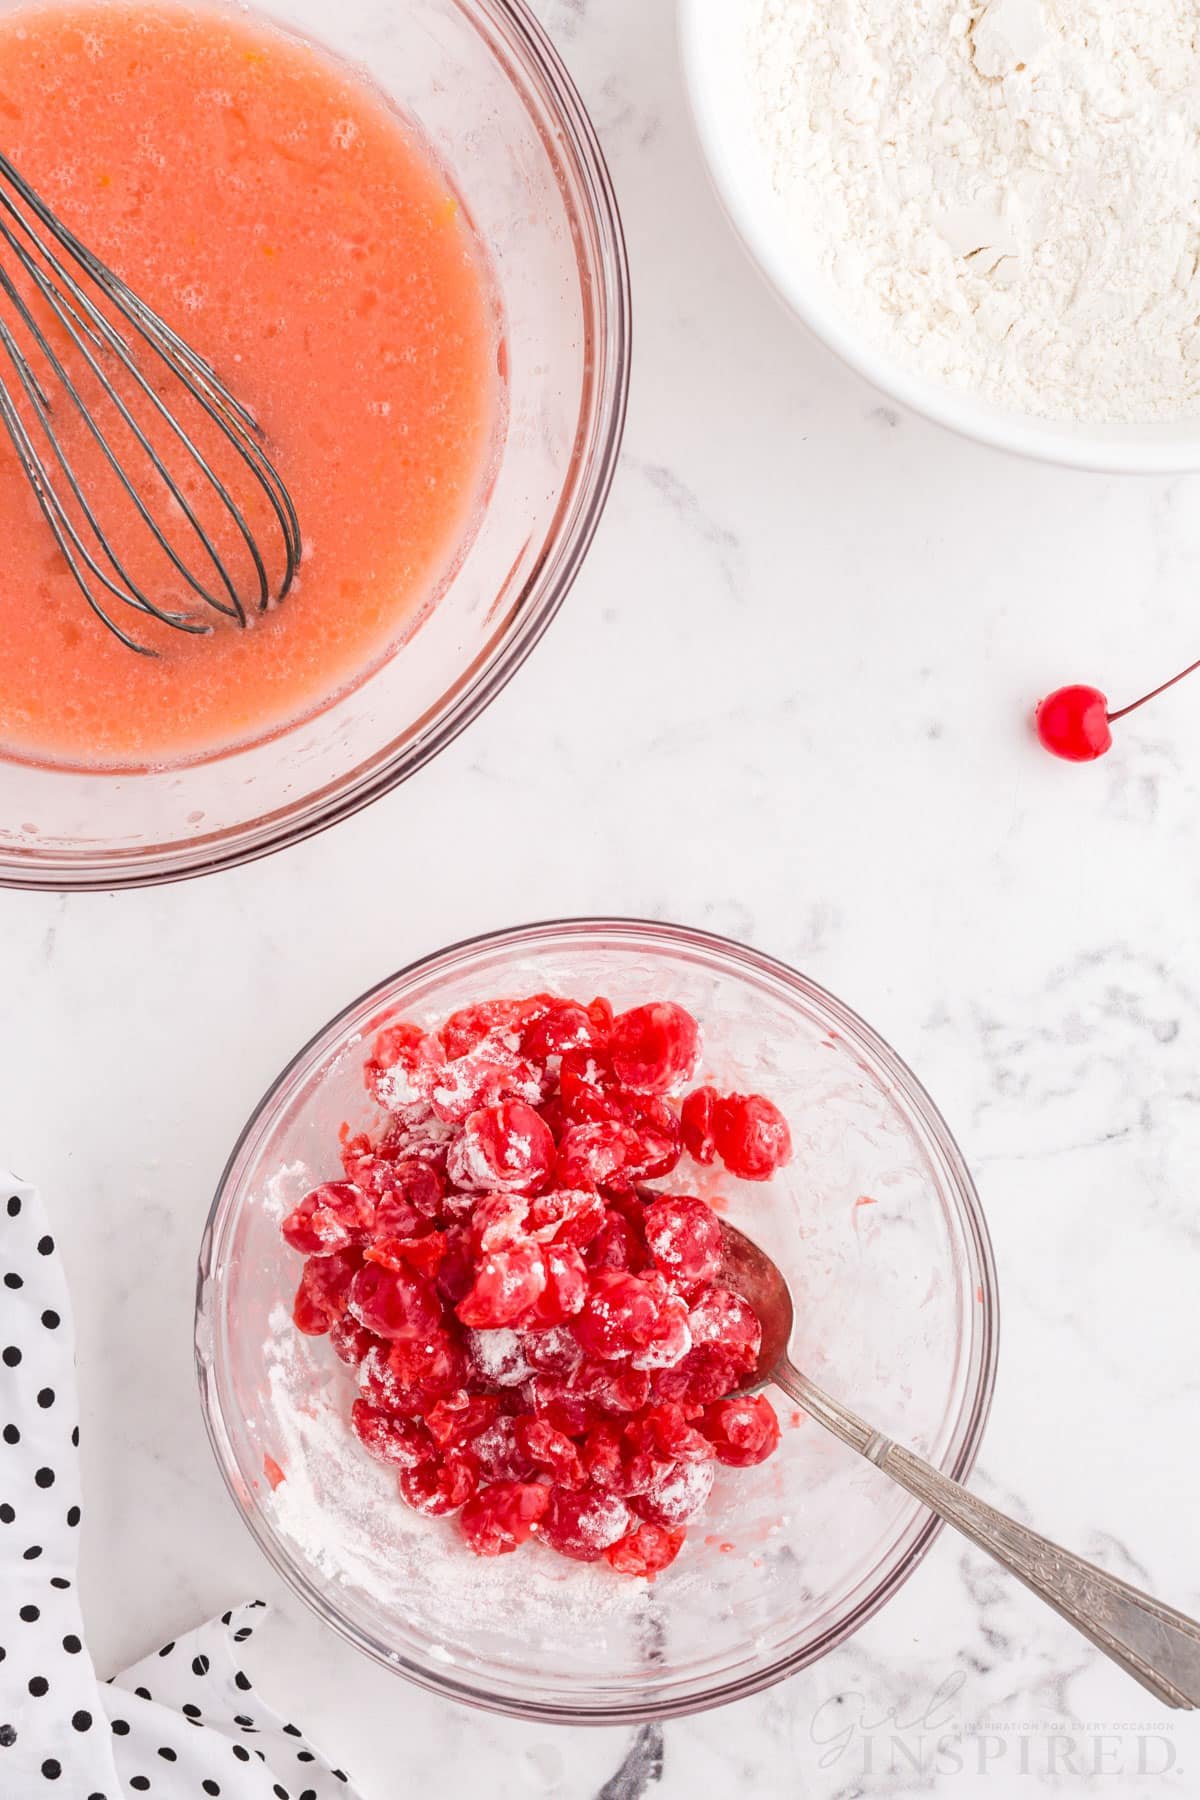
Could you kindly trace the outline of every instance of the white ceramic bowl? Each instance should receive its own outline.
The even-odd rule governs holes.
[[[1200,419],[1145,425],[1077,425],[1010,412],[913,372],[871,343],[855,320],[848,318],[837,292],[816,266],[806,262],[773,184],[765,152],[759,142],[751,110],[744,37],[752,0],[678,0],[679,33],[684,71],[699,137],[719,196],[746,249],[789,308],[821,340],[881,391],[929,418],[984,443],[1035,458],[1100,472],[1164,473],[1200,469]]]

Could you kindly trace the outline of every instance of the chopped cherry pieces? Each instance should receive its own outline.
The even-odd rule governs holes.
[[[363,1358],[359,1371],[359,1385],[362,1396],[374,1405],[408,1416],[424,1417],[439,1398],[462,1385],[467,1373],[466,1359],[459,1344],[446,1331],[438,1331],[425,1340],[403,1341],[371,1347]]]
[[[597,1561],[605,1550],[624,1536],[632,1522],[628,1506],[617,1494],[602,1492],[577,1492],[556,1486],[549,1489],[549,1498],[541,1524],[541,1534],[544,1541],[561,1554],[583,1561]]]
[[[734,1355],[748,1371],[755,1364],[761,1344],[761,1327],[757,1314],[742,1296],[728,1289],[714,1285],[705,1289],[694,1302],[689,1317],[694,1344],[715,1344]]]
[[[647,1451],[668,1462],[707,1461],[713,1453],[709,1439],[690,1425],[681,1407],[672,1403],[661,1403],[647,1409],[625,1427],[626,1442],[635,1448]]]
[[[730,1172],[746,1180],[761,1181],[768,1179],[792,1157],[792,1144],[786,1120],[773,1103],[762,1096],[733,1094],[719,1100],[714,1111],[713,1128],[717,1152]]]
[[[441,1211],[446,1189],[445,1178],[438,1168],[416,1156],[397,1158],[391,1165],[386,1187],[376,1204],[375,1227],[377,1235],[407,1235],[391,1225],[393,1213],[398,1217],[405,1216],[401,1209],[407,1208],[422,1219],[434,1220]]]
[[[376,1146],[378,1158],[393,1165],[392,1175],[385,1180],[385,1186],[396,1181],[395,1165],[407,1162],[418,1162],[440,1173],[444,1172],[447,1149],[453,1135],[453,1128],[445,1122],[430,1114],[417,1120],[402,1114],[391,1115]]]
[[[597,1122],[569,1125],[559,1142],[555,1172],[559,1185],[570,1188],[629,1188],[646,1158],[641,1139],[633,1128],[610,1118]]]
[[[770,1402],[764,1395],[745,1395],[721,1400],[708,1407],[703,1417],[704,1430],[718,1460],[733,1467],[748,1467],[764,1461],[776,1448],[780,1440],[780,1427]]]
[[[679,1119],[666,1101],[657,1096],[629,1095],[623,1097],[620,1103],[621,1122],[638,1138],[639,1149],[636,1159],[631,1160],[627,1167],[641,1179],[660,1179],[675,1168],[682,1154],[682,1139]]]
[[[557,1376],[539,1375],[532,1378],[525,1392],[534,1411],[568,1436],[580,1437],[601,1421],[601,1411],[584,1395],[583,1386],[593,1386],[591,1369],[585,1376],[578,1374],[567,1380]]]
[[[532,1371],[524,1351],[524,1339],[511,1328],[468,1330],[466,1334],[466,1349],[476,1377],[494,1387],[504,1388],[517,1387],[528,1379]]]
[[[618,1573],[651,1579],[674,1561],[686,1538],[686,1531],[681,1527],[670,1527],[644,1522],[604,1551],[605,1558]]]
[[[716,1088],[706,1085],[694,1090],[685,1097],[681,1109],[681,1129],[684,1146],[693,1160],[703,1165],[711,1165],[716,1159],[716,1143],[714,1131],[715,1108],[719,1098]]]
[[[633,1496],[632,1505],[641,1516],[657,1524],[675,1526],[686,1524],[702,1509],[712,1487],[715,1472],[712,1463],[705,1461],[677,1463],[653,1478],[646,1490]]]
[[[455,1224],[444,1231],[445,1247],[436,1278],[437,1289],[444,1301],[454,1307],[463,1298],[473,1285],[475,1264],[471,1249],[469,1232]]]
[[[501,1193],[484,1194],[477,1199],[470,1213],[470,1231],[477,1258],[498,1249],[511,1247],[528,1239],[529,1201],[523,1196]]]
[[[672,1173],[684,1153],[748,1180],[766,1180],[792,1153],[786,1121],[763,1095],[722,1094],[706,1084],[677,1099],[694,1075],[701,1043],[696,1019],[672,1002],[650,1002],[614,1016],[611,1004],[542,993],[462,1008],[434,1031],[403,1021],[380,1032],[363,1072],[382,1119],[371,1132],[339,1131],[344,1178],[313,1189],[282,1224],[283,1239],[306,1258],[293,1313],[299,1331],[329,1335],[334,1354],[357,1374],[349,1425],[369,1455],[396,1471],[401,1499],[423,1515],[458,1513],[464,1542],[478,1555],[509,1554],[534,1535],[559,1554],[650,1580],[674,1560],[708,1495],[717,1462],[745,1468],[768,1457],[779,1442],[779,1426],[766,1399],[737,1393],[753,1378],[762,1332],[752,1307],[718,1282],[724,1246],[720,1220],[706,1200],[649,1185]]]
[[[414,1271],[370,1263],[364,1265],[354,1277],[349,1290],[348,1308],[360,1322],[379,1337],[390,1339],[415,1339],[425,1337],[437,1329],[441,1321],[441,1308],[436,1294],[427,1281]]]
[[[436,1402],[426,1413],[425,1423],[432,1438],[440,1448],[463,1443],[476,1437],[496,1419],[500,1404],[498,1397],[492,1394],[470,1394],[464,1388],[451,1392]]]
[[[686,1301],[680,1294],[670,1292],[663,1301],[653,1333],[646,1344],[632,1353],[630,1360],[634,1369],[660,1369],[674,1366],[688,1353],[692,1345],[690,1318]]]
[[[584,1256],[590,1268],[597,1270],[639,1270],[645,1266],[648,1260],[645,1248],[634,1225],[618,1210],[610,1208],[606,1213],[604,1225],[588,1247]]]
[[[329,1336],[331,1346],[340,1360],[350,1366],[359,1367],[371,1347],[382,1342],[346,1312],[330,1327]]]
[[[621,1271],[601,1271],[593,1274],[585,1308],[574,1326],[579,1342],[589,1355],[614,1359],[627,1357],[652,1341],[659,1322],[664,1298],[648,1280]]]
[[[605,1413],[622,1414],[636,1413],[645,1405],[650,1393],[650,1377],[648,1373],[635,1367],[609,1363],[584,1364],[572,1379],[577,1395]]]
[[[653,1201],[645,1210],[643,1226],[647,1246],[658,1268],[670,1279],[689,1289],[712,1281],[720,1266],[722,1254],[722,1235],[718,1217],[703,1200],[687,1196],[669,1196]]]
[[[464,1122],[461,1134],[448,1152],[447,1174],[458,1187],[471,1190],[531,1193],[544,1186],[555,1159],[555,1145],[551,1130],[534,1110],[522,1100],[505,1100],[472,1112]]]
[[[436,1037],[427,1035],[413,1024],[402,1023],[382,1031],[376,1040],[372,1058],[365,1064],[364,1075],[368,1089],[378,1101],[391,1112],[414,1106],[428,1107],[434,1085],[446,1061],[445,1049]]]
[[[521,1002],[509,1000],[497,1000],[463,1008],[451,1015],[440,1028],[437,1034],[449,1057],[458,1058],[468,1053],[486,1038],[506,1033],[516,1034],[521,1022]]]
[[[677,1092],[691,1077],[699,1054],[700,1034],[696,1021],[687,1011],[671,1002],[660,1002],[638,1007],[618,1016],[613,1023],[608,1048],[613,1068],[620,1082],[636,1091],[660,1094]]]
[[[391,1270],[413,1269],[428,1279],[435,1277],[439,1270],[446,1250],[447,1237],[444,1232],[428,1231],[419,1236],[382,1239],[371,1246],[364,1252],[364,1261],[376,1263]]]
[[[529,1234],[541,1242],[586,1249],[604,1226],[606,1214],[603,1202],[595,1192],[588,1190],[557,1189],[533,1198],[528,1210],[527,1227]]]
[[[520,1338],[521,1350],[529,1368],[540,1373],[569,1377],[577,1370],[583,1359],[583,1352],[574,1334],[566,1325],[556,1325],[544,1329],[526,1330]]]
[[[536,1067],[500,1039],[486,1038],[470,1051],[446,1064],[431,1091],[431,1105],[440,1121],[458,1125],[477,1109],[505,1098],[517,1098],[535,1104],[544,1098],[543,1078]]]
[[[370,1198],[351,1182],[325,1183],[309,1193],[283,1222],[282,1235],[290,1247],[307,1256],[328,1255],[366,1240],[374,1226],[375,1208]]]
[[[462,1530],[474,1552],[481,1556],[493,1556],[514,1551],[533,1534],[547,1510],[551,1489],[539,1484],[498,1481],[488,1486],[464,1507],[460,1521]]]
[[[549,1245],[542,1253],[547,1283],[528,1317],[530,1323],[545,1326],[558,1326],[582,1311],[586,1301],[588,1286],[587,1269],[580,1251],[569,1246]]]
[[[555,1428],[547,1419],[526,1415],[516,1421],[517,1441],[537,1468],[548,1471],[554,1481],[564,1487],[575,1489],[583,1486],[584,1472],[579,1450],[570,1437]]]
[[[604,1034],[586,1009],[572,1002],[555,1000],[546,1012],[526,1026],[521,1038],[521,1052],[534,1062],[545,1062],[550,1056],[561,1055],[568,1050],[595,1047],[602,1043]]]
[[[293,1306],[293,1320],[299,1330],[307,1335],[323,1335],[346,1311],[349,1294],[360,1267],[359,1255],[352,1250],[312,1258],[306,1263]]]
[[[518,1437],[516,1420],[512,1415],[502,1414],[472,1441],[471,1448],[479,1463],[482,1478],[488,1480],[521,1481],[531,1478],[534,1473],[534,1463]]]
[[[697,1343],[677,1364],[655,1371],[653,1389],[656,1399],[677,1402],[698,1414],[709,1402],[727,1395],[743,1381],[747,1372],[744,1357],[717,1342]]]
[[[380,1462],[403,1469],[413,1469],[434,1455],[434,1443],[429,1431],[419,1422],[405,1419],[373,1406],[360,1397],[355,1401],[351,1410],[351,1427],[370,1455]]]
[[[607,1421],[594,1427],[585,1435],[581,1455],[586,1478],[593,1488],[604,1491],[628,1492],[625,1482],[624,1438],[621,1425]]]
[[[470,1452],[457,1448],[451,1448],[412,1468],[401,1470],[398,1479],[399,1490],[404,1500],[415,1510],[428,1516],[440,1516],[457,1510],[470,1501],[478,1482],[478,1464]]]
[[[462,1323],[477,1329],[494,1329],[512,1324],[526,1315],[539,1299],[546,1287],[547,1275],[544,1253],[539,1245],[527,1240],[507,1248],[487,1252],[479,1266],[474,1285],[455,1310]]]

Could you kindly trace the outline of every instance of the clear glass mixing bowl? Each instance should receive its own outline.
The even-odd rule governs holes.
[[[532,649],[569,590],[598,523],[613,475],[623,425],[629,368],[629,276],[616,202],[597,140],[568,74],[522,0],[339,0],[268,0],[260,10],[364,69],[423,130],[450,173],[493,260],[506,315],[507,435],[479,531],[432,614],[399,653],[318,715],[265,742],[190,766],[127,773],[91,773],[0,758],[0,884],[46,888],[134,886],[203,873],[268,853],[345,817],[418,770],[485,707]]]
[[[996,1278],[979,1198],[946,1125],[910,1071],[857,1016],[797,972],[737,943],[679,927],[623,920],[576,920],[514,929],[447,949],[384,981],[337,1016],[292,1062],[256,1109],[225,1170],[203,1238],[195,1341],[203,1410],[219,1464],[240,1511],[274,1566],[314,1610],[352,1644],[424,1686],[469,1702],[532,1718],[611,1723],[683,1714],[749,1694],[813,1662],[862,1624],[911,1573],[939,1528],[924,1509],[776,1396],[786,1427],[780,1452],[755,1470],[724,1471],[678,1562],[649,1585],[564,1559],[538,1545],[486,1563],[467,1552],[450,1521],[419,1518],[399,1502],[391,1475],[359,1453],[345,1426],[353,1380],[322,1340],[300,1339],[287,1317],[300,1262],[279,1237],[279,1217],[306,1189],[337,1170],[337,1128],[371,1117],[360,1073],[366,1045],[381,1026],[402,1016],[430,1023],[470,1000],[549,989],[626,1005],[657,996],[685,1003],[706,1025],[705,1071],[724,1084],[763,1088],[789,1115],[797,1151],[792,1165],[769,1186],[723,1182],[728,1214],[780,1261],[797,1299],[795,1350],[803,1367],[891,1434],[958,1478],[970,1472],[990,1405],[997,1344]]]

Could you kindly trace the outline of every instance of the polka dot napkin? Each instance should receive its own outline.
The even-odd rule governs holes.
[[[262,1703],[238,1663],[239,1647],[252,1635],[261,1601],[246,1603],[180,1638],[104,1684],[98,1681],[84,1643],[76,1576],[81,1511],[73,1337],[65,1278],[36,1191],[0,1172],[0,1796],[8,1800],[120,1800],[147,1793],[155,1800],[357,1800],[348,1778]]]

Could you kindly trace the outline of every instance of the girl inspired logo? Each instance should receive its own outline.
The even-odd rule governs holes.
[[[1149,1778],[1181,1773],[1170,1723],[1124,1721],[1107,1723],[1051,1720],[963,1721],[958,1703],[967,1675],[957,1670],[938,1684],[925,1703],[905,1708],[873,1706],[866,1695],[853,1689],[831,1697],[816,1710],[810,1724],[811,1741],[820,1748],[818,1766],[825,1769],[841,1763],[864,1775],[955,1775],[1085,1779],[1106,1775]]]

